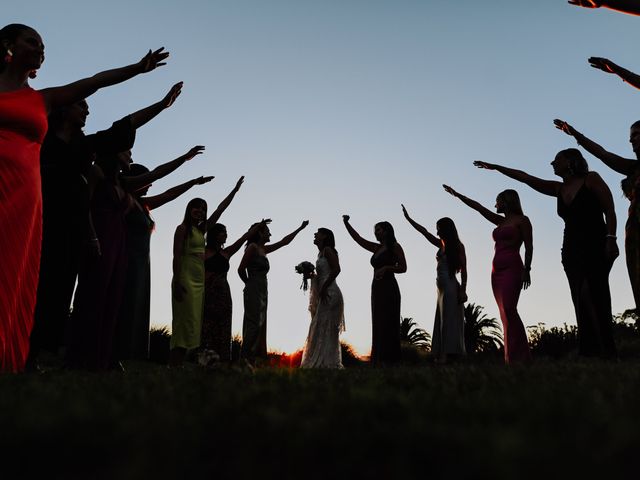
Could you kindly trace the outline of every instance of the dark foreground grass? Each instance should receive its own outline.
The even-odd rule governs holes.
[[[539,362],[527,367],[509,368],[496,364],[406,367],[384,369],[356,368],[343,371],[305,371],[286,369],[259,369],[254,372],[237,368],[179,371],[143,364],[129,366],[126,373],[93,374],[58,371],[40,375],[0,375],[0,450],[3,478],[21,478],[49,470],[40,478],[299,478],[303,479],[360,478],[574,478],[579,475],[591,478],[638,478],[638,451],[640,447],[640,362],[635,360],[616,363],[574,360],[561,363]]]

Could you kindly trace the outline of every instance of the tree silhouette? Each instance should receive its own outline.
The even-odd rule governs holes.
[[[411,318],[401,318],[400,325],[400,342],[426,350],[430,348],[431,342],[431,335],[425,330],[418,327],[416,322]]]
[[[468,354],[483,352],[496,351],[503,347],[504,342],[500,323],[494,318],[487,317],[483,312],[484,307],[471,303],[467,303],[464,308],[464,327],[465,347]]]

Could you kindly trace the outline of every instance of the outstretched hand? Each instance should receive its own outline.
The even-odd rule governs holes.
[[[454,196],[454,197],[458,197],[459,195],[460,194],[451,187],[447,185],[443,184],[442,186],[446,192]]]
[[[183,86],[183,82],[181,81],[172,86],[170,90],[167,94],[162,100],[162,104],[164,108],[169,108],[175,101],[180,94]]]
[[[478,168],[490,170],[495,170],[496,166],[493,164],[486,162],[477,160],[477,161],[472,162],[474,163],[472,164]]]
[[[191,148],[184,156],[186,161],[193,159],[196,156],[200,154],[205,150],[205,146],[198,145]]]
[[[237,182],[234,188],[234,190],[238,191],[243,183],[245,177],[243,176],[241,176]]]
[[[215,178],[214,176],[201,176],[192,180],[196,185],[201,185],[209,182]]]
[[[159,49],[154,51],[150,50],[148,52],[140,61],[139,64],[141,68],[142,73],[146,73],[151,71],[160,66],[166,65],[166,62],[162,62],[169,57],[169,52],[165,52],[163,46]]]
[[[600,57],[589,57],[588,61],[591,67],[601,70],[607,73],[616,73],[616,65],[608,59]]]
[[[300,227],[300,231],[301,230],[305,228],[309,225],[309,220],[304,220],[301,225]]]
[[[343,220],[344,223],[348,223],[350,219],[350,216],[348,215],[344,215],[342,216]]]
[[[571,136],[576,136],[577,132],[571,125],[564,121],[559,119],[554,119],[554,124],[556,128]]]
[[[405,218],[409,219],[409,215],[407,210],[405,206],[402,203],[401,206],[403,213],[405,217]]]
[[[599,8],[602,4],[602,2],[594,0],[568,0],[569,4],[586,8]]]

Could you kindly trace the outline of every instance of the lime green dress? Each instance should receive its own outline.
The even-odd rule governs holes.
[[[200,346],[202,321],[204,306],[204,287],[205,279],[204,258],[205,246],[204,235],[197,227],[192,227],[191,233],[185,242],[185,246],[181,260],[181,270],[179,276],[179,282],[186,290],[180,302],[172,294],[172,325],[171,348],[178,348],[193,349]]]

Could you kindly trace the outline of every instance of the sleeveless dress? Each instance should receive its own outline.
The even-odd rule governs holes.
[[[145,207],[137,200],[138,204],[133,206],[125,218],[127,267],[125,281],[124,297],[120,308],[116,338],[117,354],[119,359],[147,360],[149,355],[150,304],[151,286],[150,257],[150,241],[154,223]]]
[[[302,356],[301,368],[343,368],[341,360],[341,350],[339,338],[340,332],[344,330],[344,305],[342,293],[335,281],[330,284],[327,290],[329,297],[327,301],[321,301],[319,297],[319,291],[330,273],[329,261],[323,256],[319,256],[316,262],[316,276],[312,279],[310,291],[310,303],[309,308],[312,318],[307,339]]]
[[[511,225],[501,225],[493,230],[493,238],[495,242],[495,252],[493,260],[491,279],[492,288],[496,302],[498,306],[503,327],[504,337],[504,357],[506,363],[528,361],[531,357],[525,328],[517,310],[517,306],[522,287],[522,276],[524,269],[523,263],[519,253],[523,240],[517,226]]]
[[[438,294],[431,350],[434,355],[449,354],[465,354],[464,331],[464,305],[458,301],[460,285],[455,275],[450,275],[446,255],[440,248],[436,254],[437,264],[437,276],[436,281]]]
[[[126,248],[125,215],[131,204],[131,199],[110,180],[104,179],[96,185],[91,202],[91,212],[96,235],[100,244],[101,256],[87,259],[80,272],[71,319],[69,354],[69,361],[72,367],[94,370],[106,370],[114,363],[113,346],[119,310],[123,295],[127,261]]]
[[[186,240],[181,260],[181,268],[178,280],[185,289],[182,300],[178,301],[172,294],[172,332],[170,345],[172,349],[176,348],[193,349],[199,347],[201,343],[201,334],[204,303],[204,263],[203,259],[205,247],[204,235],[197,227],[192,227],[191,234]]]
[[[81,263],[84,258],[89,238],[88,223],[90,207],[88,183],[88,173],[95,156],[114,154],[131,148],[135,139],[135,131],[128,116],[117,121],[108,129],[87,135],[80,131],[68,142],[60,138],[52,130],[47,133],[42,146],[40,158],[42,185],[43,215],[42,248],[38,289],[33,328],[30,340],[30,356],[35,356],[43,349],[55,352],[65,343],[64,333],[68,326],[71,303]]]
[[[267,352],[266,332],[267,326],[268,289],[267,276],[270,267],[268,257],[255,254],[247,265],[248,279],[245,285],[243,293],[244,300],[243,337],[241,353],[241,357],[251,359],[256,358],[266,358]]]
[[[227,279],[227,273],[229,269],[229,259],[219,252],[215,252],[211,257],[205,259],[205,293],[204,314],[202,328],[202,345],[207,349],[215,351],[222,361],[231,361],[232,305],[232,299],[229,285]]]
[[[633,173],[622,180],[621,185],[624,195],[630,202],[628,213],[628,217],[625,226],[625,250],[626,264],[634,299],[636,309],[640,309],[640,160]]]
[[[603,217],[603,212],[596,195],[583,184],[569,205],[566,205],[558,194],[557,213],[564,220],[565,224],[562,252],[562,262],[569,284],[578,327],[579,354],[587,356],[594,355],[608,357],[615,356],[616,350],[613,335],[611,300],[608,277],[611,266],[605,255],[606,227]]]
[[[400,311],[401,297],[399,288],[393,272],[388,272],[380,279],[373,279],[371,288],[372,324],[372,338],[371,361],[374,364],[394,363],[400,361],[401,357],[400,342],[400,327],[401,315]],[[374,254],[370,261],[374,270],[387,265],[392,266],[397,263],[393,253],[386,249],[382,252]]]
[[[2,258],[0,266],[0,372],[17,372],[24,368],[29,349],[29,337],[32,329],[41,251],[42,202],[39,158],[40,150],[47,128],[46,108],[42,94],[27,87],[14,91],[0,93],[0,254]]]

